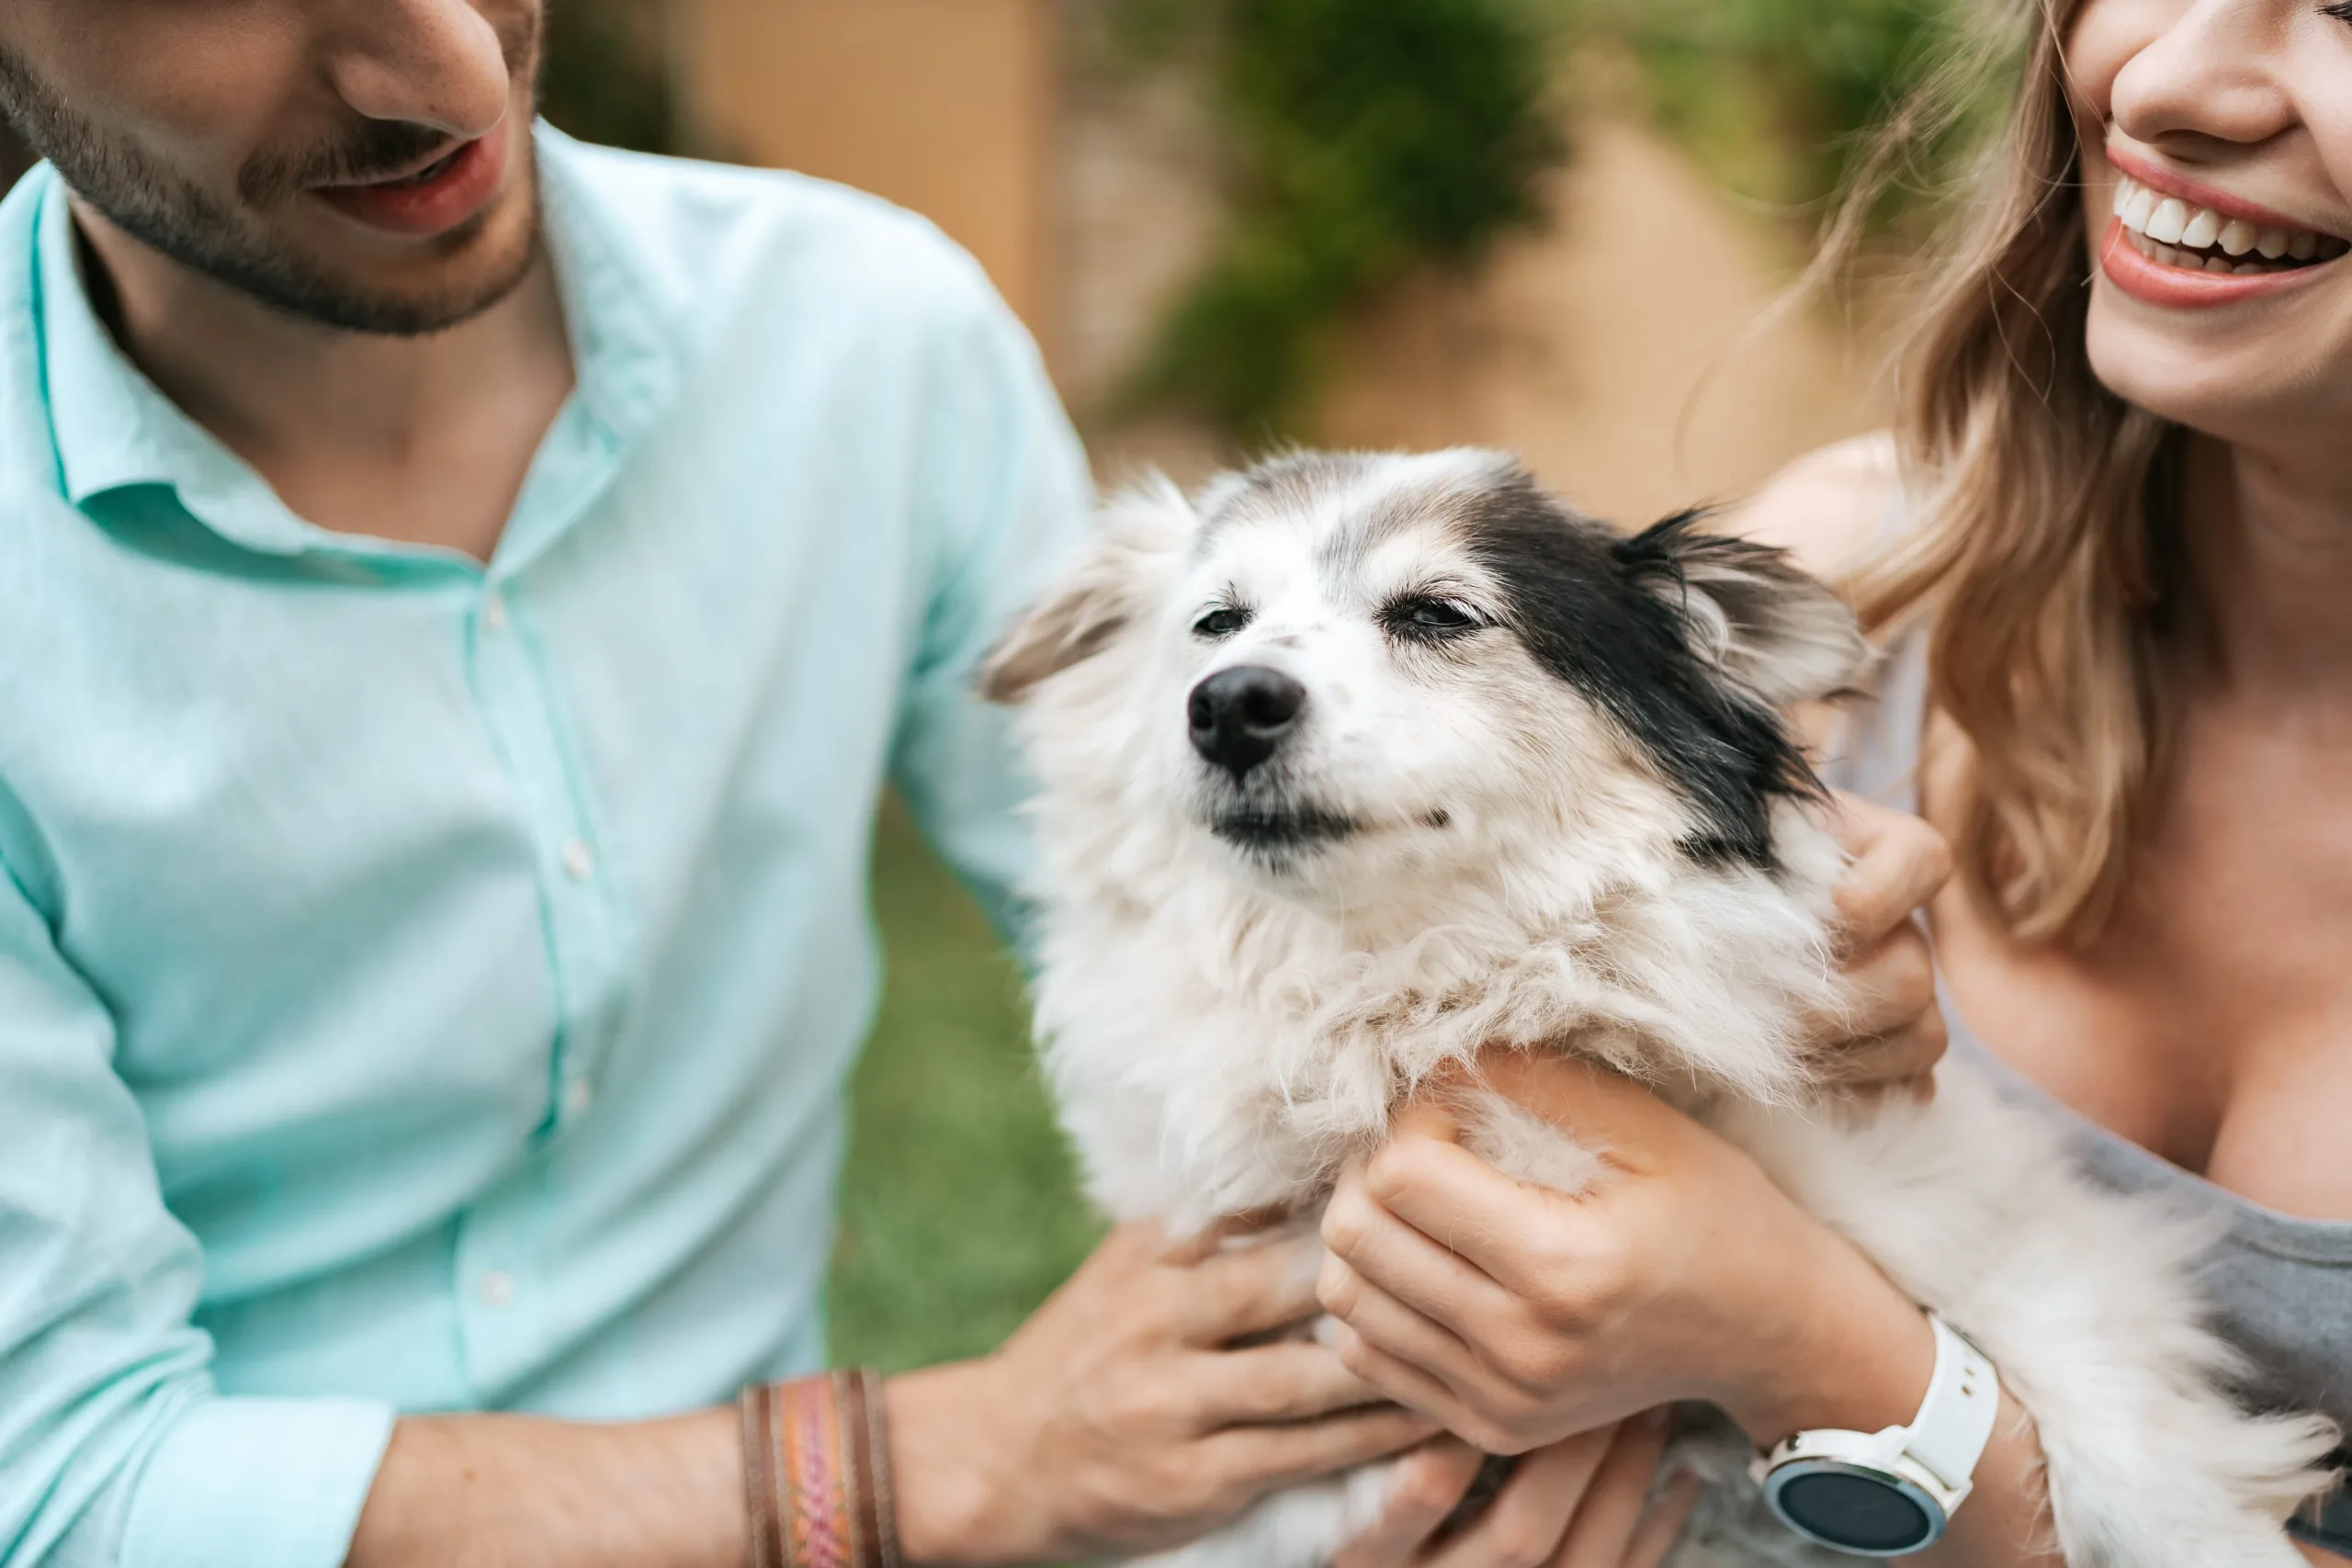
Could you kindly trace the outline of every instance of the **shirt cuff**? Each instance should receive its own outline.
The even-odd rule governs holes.
[[[119,1568],[337,1568],[345,1559],[359,1515],[390,1438],[394,1417],[389,1405],[357,1401],[213,1398],[195,1403],[167,1429],[143,1465],[131,1497],[120,1547]]]

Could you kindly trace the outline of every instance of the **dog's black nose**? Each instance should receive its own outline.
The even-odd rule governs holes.
[[[1195,750],[1207,761],[1229,771],[1238,779],[1271,756],[1297,722],[1306,705],[1306,688],[1279,671],[1261,666],[1240,666],[1221,671],[1203,680],[1191,693],[1188,705],[1191,739]]]

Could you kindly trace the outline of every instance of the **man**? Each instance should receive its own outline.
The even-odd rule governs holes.
[[[876,985],[863,883],[874,798],[895,777],[936,844],[999,910],[1022,854],[1001,723],[967,694],[973,663],[1081,525],[1082,461],[1028,344],[970,264],[915,220],[812,182],[593,152],[531,126],[541,0],[14,0],[0,11],[0,107],[48,160],[0,208],[0,1564],[738,1564],[746,1552],[735,1390],[814,1367],[843,1082]],[[1223,1346],[1313,1310],[1295,1252],[1267,1247],[1187,1263],[1123,1232],[996,1358],[892,1380],[886,1391],[907,1552],[916,1562],[1010,1562],[1165,1543],[1220,1520],[1267,1488],[1392,1451],[1427,1433],[1312,1345]]]

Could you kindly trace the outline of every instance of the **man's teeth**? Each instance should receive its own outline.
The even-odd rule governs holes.
[[[2164,265],[2214,273],[2256,274],[2288,270],[2290,265],[2333,260],[2352,250],[2352,242],[2314,231],[2257,226],[2156,192],[2128,176],[2119,175],[2112,209],[2117,219],[2134,237],[2137,247]]]

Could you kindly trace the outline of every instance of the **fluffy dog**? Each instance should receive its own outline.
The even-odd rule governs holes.
[[[1781,710],[1845,686],[1866,650],[1842,603],[1772,549],[1704,532],[1687,515],[1623,539],[1543,493],[1508,457],[1464,449],[1427,456],[1295,456],[1215,481],[1192,500],[1162,483],[1113,502],[1092,550],[992,655],[982,689],[1017,705],[1041,790],[1039,1037],[1064,1122],[1102,1207],[1188,1232],[1242,1211],[1317,1209],[1341,1161],[1381,1142],[1397,1100],[1440,1068],[1495,1045],[1582,1052],[1651,1084],[1747,1149],[1788,1191],[1982,1347],[2038,1423],[2059,1541],[2072,1564],[2135,1568],[2293,1568],[2280,1523],[2324,1479],[2312,1468],[2333,1435],[2320,1421],[2248,1416],[2224,1396],[2232,1356],[2203,1326],[2188,1266],[2205,1237],[2166,1215],[2086,1185],[2044,1124],[1950,1062],[1932,1104],[1841,1109],[1809,1094],[1797,1021],[1838,1001],[1826,923],[1842,856],[1815,813],[1818,790]],[[1314,1568],[1378,1508],[1389,1466],[1273,1496],[1234,1528],[1175,1556],[1193,1568]],[[1598,1156],[1495,1096],[1470,1105],[1478,1152],[1517,1178],[1573,1192],[1603,1177]],[[1755,1552],[1795,1561],[1785,1531]]]

